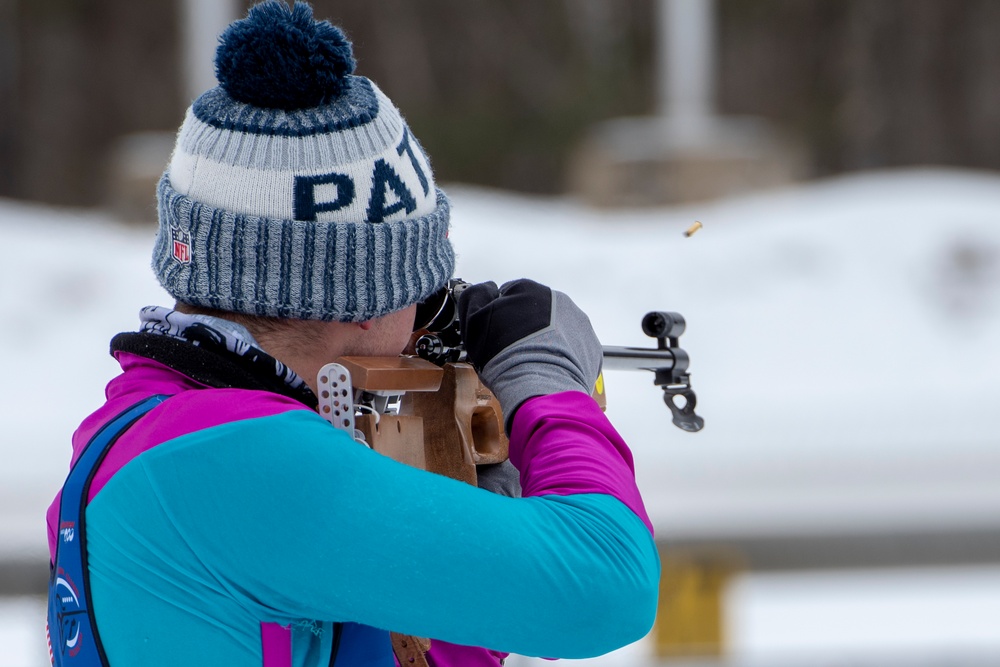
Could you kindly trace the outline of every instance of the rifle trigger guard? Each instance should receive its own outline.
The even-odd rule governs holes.
[[[696,395],[688,385],[663,386],[664,393],[663,399],[673,415],[673,424],[686,432],[697,432],[703,429],[704,423],[703,418],[695,414],[695,409],[697,402]],[[677,405],[674,399],[677,395],[685,398],[683,407]]]

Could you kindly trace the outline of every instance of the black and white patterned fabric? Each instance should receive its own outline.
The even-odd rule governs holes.
[[[291,397],[314,409],[317,405],[317,399],[304,380],[290,368],[260,348],[259,344],[245,327],[225,319],[202,315],[185,314],[165,307],[148,306],[140,312],[141,327],[138,332],[117,334],[111,342],[111,353],[126,352],[157,361],[211,387],[256,389],[270,391]]]

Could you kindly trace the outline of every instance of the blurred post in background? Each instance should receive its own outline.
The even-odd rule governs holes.
[[[233,21],[240,17],[244,9],[242,0],[182,0],[183,15],[181,49],[183,61],[183,92],[186,100],[193,100],[203,92],[215,86],[214,57],[219,35]]]
[[[659,115],[674,118],[692,128],[715,114],[716,42],[716,0],[658,0],[658,21],[656,46],[657,60],[657,102]]]
[[[173,149],[175,135],[173,130],[146,129],[116,137],[110,149],[108,172],[108,203],[122,221],[148,224],[155,216],[150,199]],[[180,63],[180,86],[182,103],[189,103],[205,91],[215,86],[214,56],[219,36],[226,27],[243,13],[242,0],[183,0],[180,4],[179,37],[177,46]]]

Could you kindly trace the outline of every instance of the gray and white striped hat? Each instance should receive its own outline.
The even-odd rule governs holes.
[[[246,19],[233,23],[221,37],[215,65],[220,85],[201,95],[187,111],[170,163],[158,186],[159,226],[152,266],[163,287],[180,302],[249,314],[301,319],[362,321],[386,314],[423,300],[446,283],[454,270],[454,254],[448,238],[449,203],[435,186],[429,161],[392,102],[368,79],[355,75],[351,45],[337,27],[313,19],[311,7],[298,1],[292,8],[277,0],[268,0],[251,9]]]

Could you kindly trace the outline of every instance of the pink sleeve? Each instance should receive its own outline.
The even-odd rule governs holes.
[[[633,460],[630,450],[592,398],[582,392],[569,391],[530,399],[521,405],[514,417],[510,439],[510,460],[519,471],[523,496],[591,494],[605,494],[615,497],[628,507],[644,522],[652,534],[653,530],[635,482]]]
[[[430,667],[499,667],[509,654],[482,648],[464,646],[445,642],[438,640],[432,640],[430,649],[426,655]]]

